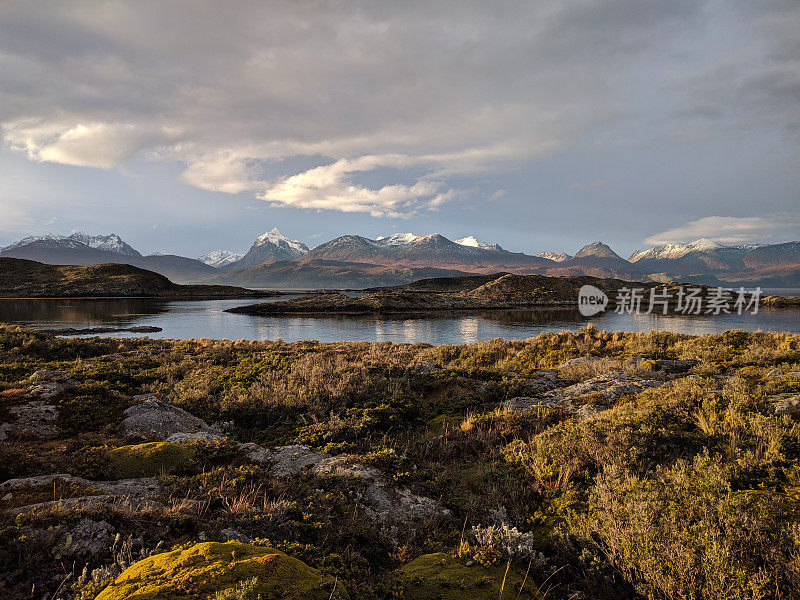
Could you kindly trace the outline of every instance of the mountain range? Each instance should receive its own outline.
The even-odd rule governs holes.
[[[159,273],[178,283],[213,283],[265,288],[303,289],[324,287],[357,288],[402,284],[422,278],[489,274],[501,272],[558,276],[584,275],[646,281],[680,280],[713,285],[761,285],[775,287],[800,285],[800,242],[765,245],[724,245],[705,239],[685,244],[668,244],[637,251],[625,260],[608,245],[599,241],[586,245],[571,256],[562,252],[542,252],[536,255],[508,251],[495,243],[485,243],[472,236],[451,240],[439,234],[423,235],[399,233],[372,239],[357,235],[343,235],[311,249],[300,241],[290,239],[274,228],[257,238],[246,253],[215,249],[196,259],[163,253],[144,256],[116,235],[56,234],[28,237],[0,249],[0,257],[19,258],[60,265],[84,265],[108,263],[125,263]]]

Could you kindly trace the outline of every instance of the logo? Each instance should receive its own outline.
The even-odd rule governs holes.
[[[604,311],[609,301],[608,296],[601,290],[591,285],[585,285],[580,288],[578,295],[578,305],[579,311],[583,316],[588,317],[592,316]]]

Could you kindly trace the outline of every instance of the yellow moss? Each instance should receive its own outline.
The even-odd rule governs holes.
[[[529,577],[522,588],[525,575],[513,567],[506,572],[506,565],[487,568],[476,563],[469,567],[449,554],[436,553],[421,556],[396,571],[398,580],[403,589],[404,597],[419,600],[492,600],[514,599],[527,600],[539,598],[534,582]]]
[[[108,452],[113,476],[121,478],[148,477],[157,475],[162,472],[170,472],[187,465],[195,456],[193,450],[183,445],[163,442],[152,442],[142,444],[118,447]]]
[[[266,600],[345,600],[349,598],[342,584],[303,563],[274,549],[235,542],[220,543],[207,542],[197,544],[185,549],[159,554],[140,561],[124,571],[113,583],[97,596],[96,600],[191,600],[211,598],[218,592],[233,588],[242,581],[257,579],[253,592]]]

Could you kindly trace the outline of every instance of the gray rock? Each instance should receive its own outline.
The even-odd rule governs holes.
[[[182,432],[171,435],[163,441],[171,443],[188,443],[200,440],[211,441],[225,439],[221,434],[211,431],[198,431],[200,432],[188,433]]]
[[[147,395],[134,397],[134,401],[141,398],[141,402],[130,407],[123,412],[124,418],[120,426],[121,433],[127,437],[141,439],[154,439],[163,440],[177,433],[189,433],[206,432],[216,434],[221,433],[216,429],[211,427],[203,421],[180,408],[161,401],[156,396],[149,394]]]
[[[272,472],[277,475],[284,476],[295,475],[308,468],[317,464],[331,455],[316,452],[305,446],[299,445],[289,445],[280,447],[273,451],[262,449],[253,451],[247,456],[255,462],[270,463]]]
[[[82,519],[73,527],[64,532],[54,548],[56,560],[64,556],[75,557],[88,557],[99,553],[110,546],[113,540],[114,528],[104,520],[96,521],[89,519]]]
[[[270,450],[258,447],[253,444],[241,445],[250,450],[249,457],[257,462],[271,465],[271,472],[285,477],[307,471],[319,477],[338,477],[360,481],[365,485],[365,492],[358,500],[376,520],[383,522],[409,521],[417,518],[450,516],[450,511],[444,508],[438,501],[412,493],[408,488],[395,485],[378,469],[361,464],[346,456],[333,456],[315,451],[305,446],[297,445],[285,446]]]
[[[765,377],[775,379],[780,378],[784,375],[783,371],[780,368],[776,368],[766,373]]]
[[[251,542],[251,538],[234,529],[230,528],[225,528],[220,531],[220,535],[224,541],[239,541],[245,543]]]
[[[58,423],[59,413],[57,407],[42,400],[34,400],[25,404],[11,407],[9,411],[14,417],[14,421],[7,423],[0,424],[0,440],[6,439],[10,432],[42,438],[51,438],[56,436],[58,432]]]
[[[556,389],[531,397],[517,397],[510,400],[506,403],[507,407],[513,410],[530,410],[539,407],[559,408],[575,413],[581,408],[583,417],[589,416],[588,411],[592,410],[592,414],[604,409],[620,397],[627,395],[636,395],[647,389],[659,387],[667,382],[658,380],[637,379],[620,372],[610,372],[570,386]],[[585,398],[590,395],[595,396],[599,395],[601,402],[597,403],[598,398],[594,398],[592,404],[597,406],[599,410],[582,408],[586,405]]]
[[[774,405],[773,409],[775,415],[781,416],[784,415],[796,416],[800,415],[800,396],[786,397],[777,396],[773,397]]]

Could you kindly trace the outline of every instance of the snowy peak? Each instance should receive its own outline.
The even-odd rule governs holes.
[[[612,258],[621,259],[607,244],[597,241],[583,247],[576,253],[575,258],[595,257],[606,258]]]
[[[657,246],[647,249],[634,252],[629,259],[631,263],[646,259],[678,259],[692,252],[705,252],[727,247],[704,237],[693,242],[686,244],[674,243]]]
[[[571,258],[571,256],[563,252],[553,252],[546,251],[538,253],[534,256],[546,259],[551,260],[555,262],[563,262]]]
[[[233,263],[241,259],[244,255],[244,253],[238,253],[225,250],[216,250],[202,255],[197,259],[211,267],[219,268]]]
[[[281,234],[277,227],[274,228],[258,237],[254,243],[253,248],[257,248],[270,244],[287,250],[300,256],[306,254],[310,251],[306,245],[296,240],[292,240]]]
[[[421,239],[423,237],[409,232],[407,233],[396,233],[389,236],[379,236],[374,240],[382,246],[397,246],[411,244]]]
[[[91,236],[79,231],[69,236],[69,239],[79,242],[96,249],[108,251],[130,256],[140,256],[140,253],[134,249],[115,234]]]
[[[43,245],[55,248],[75,248],[88,247],[100,250],[131,256],[140,257],[140,253],[126,243],[117,234],[91,236],[82,232],[78,232],[67,236],[53,233],[49,233],[39,236],[30,236],[16,242],[0,250],[5,251],[33,244]]]
[[[467,247],[479,248],[489,250],[499,251],[503,249],[498,244],[494,243],[487,243],[481,242],[473,235],[471,235],[460,239],[454,240],[456,244]]]

